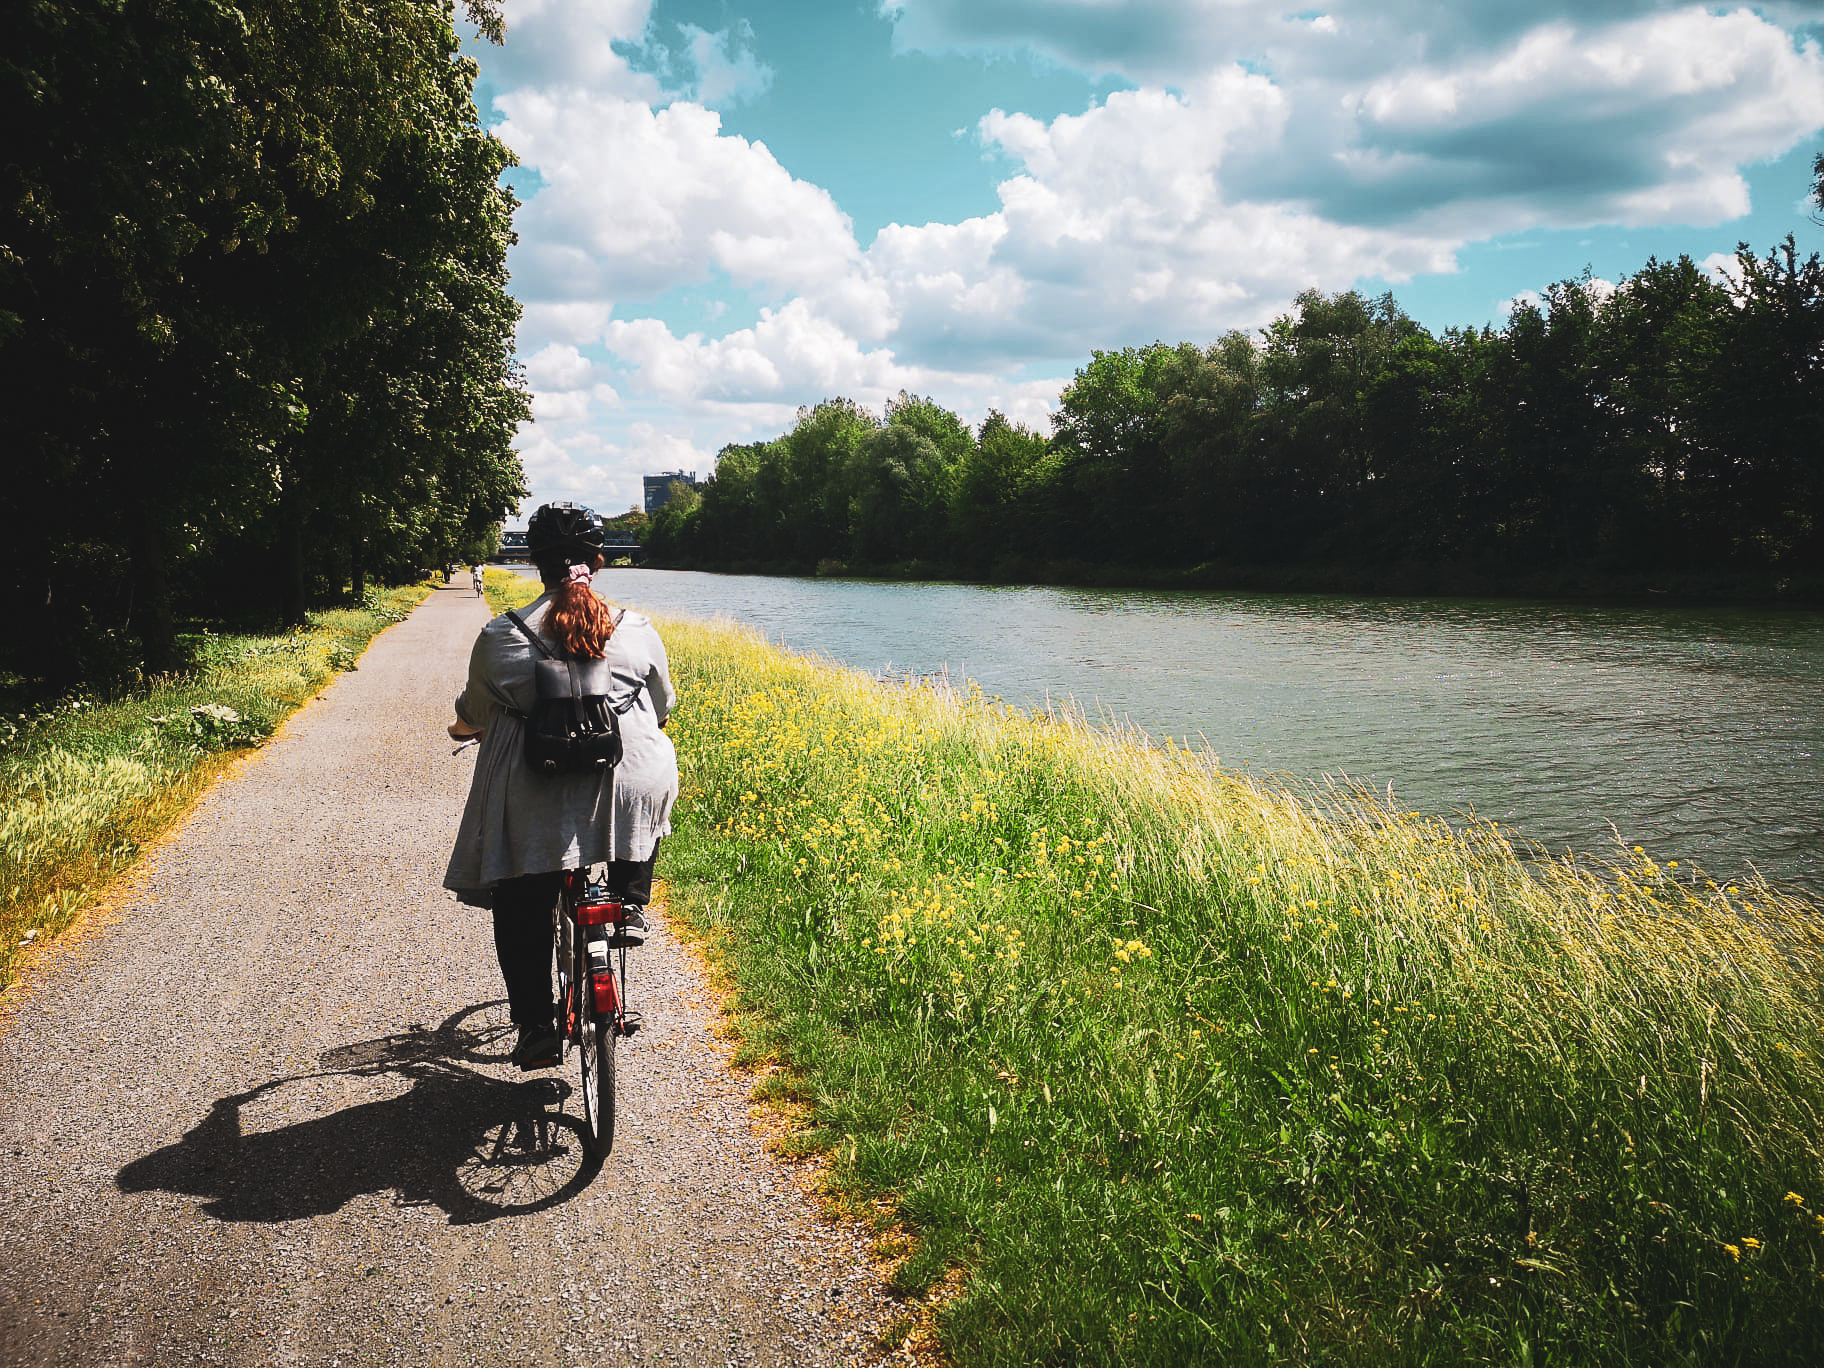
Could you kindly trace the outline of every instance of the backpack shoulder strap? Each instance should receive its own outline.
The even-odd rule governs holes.
[[[543,657],[547,659],[553,659],[557,658],[529,628],[516,611],[509,610],[505,615]]]

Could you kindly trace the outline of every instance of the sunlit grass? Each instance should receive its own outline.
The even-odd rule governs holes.
[[[34,713],[0,720],[0,988],[12,983],[14,957],[29,941],[55,934],[196,798],[232,752],[256,744],[339,670],[350,669],[371,638],[424,598],[429,586],[419,585],[372,594],[368,607],[313,614],[308,630],[272,636],[204,636],[193,641],[196,665],[189,673],[114,697],[66,699]]]
[[[774,1055],[811,1115],[806,1145],[827,1150],[839,1180],[861,1196],[890,1195],[919,1238],[896,1283],[916,1293],[959,1264],[969,1280],[942,1320],[951,1351],[964,1363],[1369,1362],[1813,1362],[1824,1343],[1823,941],[1815,907],[1759,883],[1720,887],[1672,859],[1617,849],[1607,862],[1547,859],[1492,823],[1459,828],[1349,790],[1293,792],[1218,769],[1212,757],[1096,730],[1069,712],[1033,717],[980,697],[895,685],[789,655],[730,625],[663,623],[682,699],[671,728],[686,776],[677,836],[666,848],[674,910],[708,935],[734,977],[748,1056]]]
[[[542,591],[542,586],[537,579],[521,574],[514,570],[491,565],[484,567],[484,597],[491,611],[496,614],[524,606],[537,598]]]

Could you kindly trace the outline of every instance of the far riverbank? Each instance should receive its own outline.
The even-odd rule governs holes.
[[[1405,563],[1362,565],[1208,563],[1184,568],[1141,567],[1072,560],[1006,559],[985,570],[918,560],[882,565],[861,566],[828,561],[815,565],[776,561],[713,562],[687,559],[644,561],[642,568],[758,576],[851,578],[903,583],[919,582],[1124,589],[1170,589],[1228,592],[1547,600],[1674,606],[1679,605],[1781,607],[1813,611],[1824,610],[1824,577],[1740,573],[1632,573],[1586,568],[1520,573],[1494,571],[1471,565]]]

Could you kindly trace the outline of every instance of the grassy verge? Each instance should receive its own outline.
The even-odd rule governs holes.
[[[529,604],[542,593],[542,585],[538,580],[509,569],[493,566],[484,567],[484,595],[490,609],[497,614]]]
[[[403,617],[429,590],[421,585],[370,594],[364,608],[313,613],[309,629],[275,636],[204,635],[192,641],[194,665],[189,672],[110,699],[69,698],[35,712],[0,720],[0,989],[13,983],[15,958],[25,945],[63,929],[106,883],[134,861],[140,849],[184,811],[235,750],[256,745],[339,670],[351,669],[372,636]]]
[[[673,724],[687,786],[665,862],[675,911],[706,936],[733,979],[746,1054],[785,1065],[762,1086],[804,1107],[797,1148],[826,1153],[837,1181],[859,1200],[888,1198],[917,1239],[894,1279],[914,1295],[960,1267],[964,1288],[939,1319],[947,1349],[964,1363],[1815,1363],[1824,1347],[1824,1005],[1824,929],[1814,908],[1760,886],[1718,888],[1694,870],[1618,849],[1613,863],[1542,861],[1492,824],[1462,830],[1346,792],[1288,793],[1218,770],[1210,757],[1101,734],[1069,716],[1029,717],[986,700],[892,686],[782,653],[734,627],[672,622],[664,628],[683,702]]]

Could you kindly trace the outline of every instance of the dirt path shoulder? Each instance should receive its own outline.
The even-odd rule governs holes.
[[[884,1310],[859,1237],[822,1222],[751,1132],[744,1084],[727,1073],[699,971],[662,928],[630,966],[632,1001],[649,1025],[621,1050],[617,1147],[597,1173],[582,1162],[570,1072],[521,1075],[508,1066],[489,925],[438,887],[474,760],[452,755],[440,732],[486,608],[452,585],[377,640],[360,664],[205,797],[182,831],[154,854],[113,917],[38,976],[0,1045],[0,1364],[223,1364],[390,1365],[827,1364],[866,1359]]]

